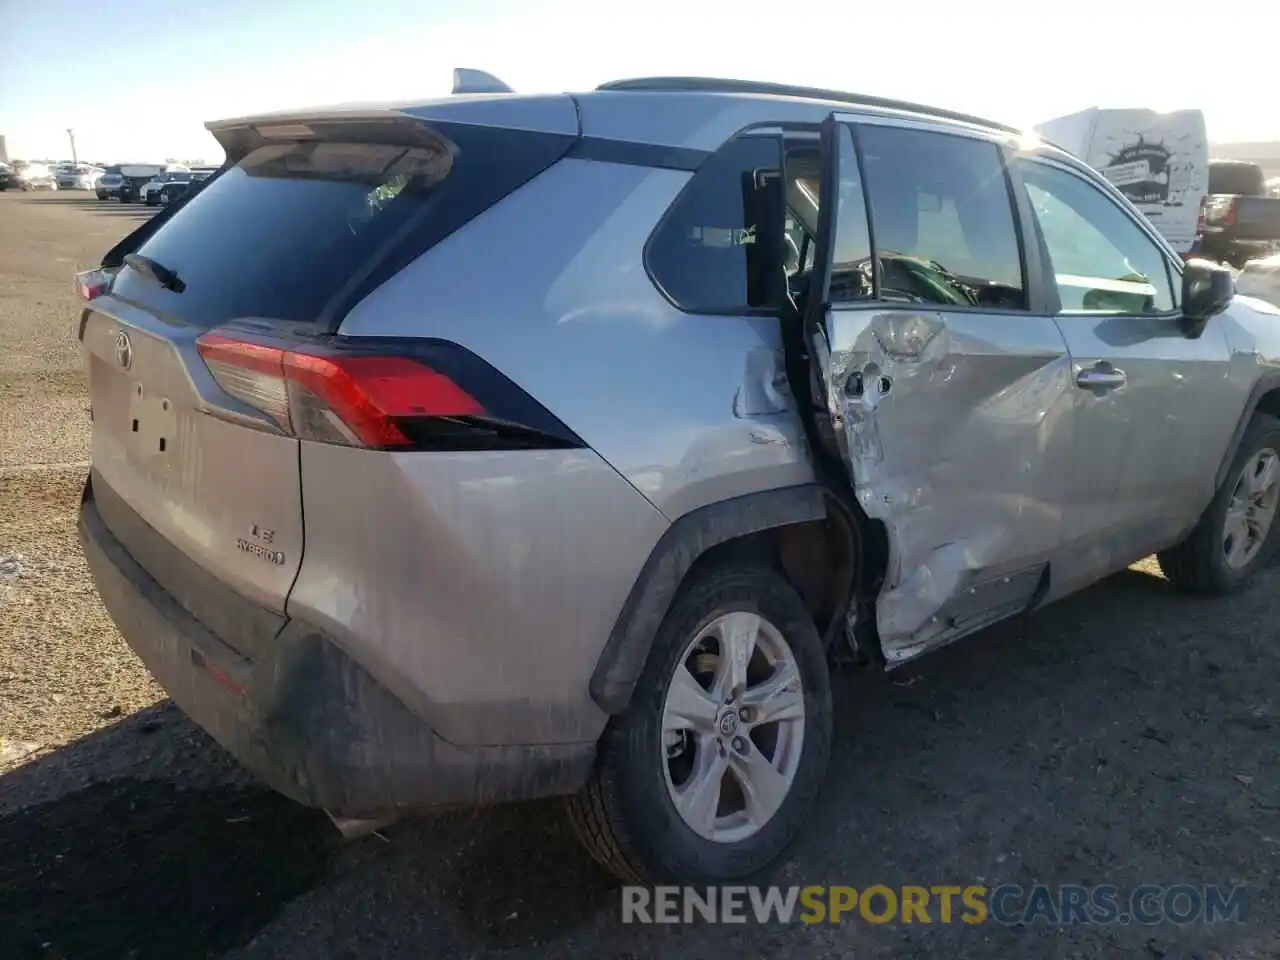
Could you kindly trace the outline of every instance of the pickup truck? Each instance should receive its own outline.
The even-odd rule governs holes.
[[[1280,197],[1269,196],[1264,172],[1258,164],[1232,160],[1210,160],[1209,191],[1203,202],[1197,255],[1227,263],[1240,270],[1248,260],[1269,255],[1280,246]]]

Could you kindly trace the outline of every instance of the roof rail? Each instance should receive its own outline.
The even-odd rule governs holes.
[[[466,68],[456,68],[453,72],[453,85],[452,94],[495,93],[513,93],[513,89],[493,75],[481,70]]]
[[[1024,132],[1019,128],[959,112],[893,99],[825,89],[774,83],[729,79],[690,77],[648,77],[613,81],[602,84],[595,89],[603,91],[646,91],[736,93],[792,97],[835,101],[858,105],[909,112],[981,126],[1016,134]]]

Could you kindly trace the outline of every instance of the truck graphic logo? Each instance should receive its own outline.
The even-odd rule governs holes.
[[[1170,197],[1171,152],[1162,143],[1150,142],[1139,136],[1137,142],[1125,146],[1112,155],[1102,174],[1134,204],[1147,204],[1166,203]]]

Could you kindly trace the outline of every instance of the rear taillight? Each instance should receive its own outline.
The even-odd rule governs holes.
[[[353,341],[336,338],[321,344],[283,344],[224,329],[207,332],[197,339],[198,350],[217,383],[228,395],[267,415],[284,431],[302,439],[380,449],[494,449],[582,446],[581,441],[552,415],[489,365],[458,345],[437,341]]]
[[[76,274],[75,283],[77,294],[81,300],[88,302],[104,294],[109,287],[111,278],[109,273],[101,269],[95,269]]]
[[[1221,223],[1225,226],[1235,226],[1238,210],[1238,198],[1232,198],[1228,203],[1222,218]]]

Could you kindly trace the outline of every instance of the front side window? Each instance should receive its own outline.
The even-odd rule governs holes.
[[[1026,301],[1019,240],[1002,157],[996,144],[969,138],[887,126],[869,125],[857,129],[862,164],[860,172],[849,132],[841,129],[840,194],[833,255],[832,299],[869,299],[900,303],[925,303],[962,308],[1026,309]]]
[[[704,162],[671,207],[650,240],[646,256],[651,275],[670,299],[683,310],[696,313],[731,313],[770,307],[771,293],[781,281],[771,273],[781,274],[783,268],[776,255],[776,244],[766,244],[760,232],[760,221],[766,214],[766,198],[778,192],[780,141],[767,137],[744,137],[731,141]]]
[[[1019,160],[1019,169],[1029,200],[1047,248],[1060,300],[1061,314],[1158,314],[1172,311],[1175,305],[1167,262],[1160,248],[1121,207],[1084,179],[1063,169],[1040,163]]]

